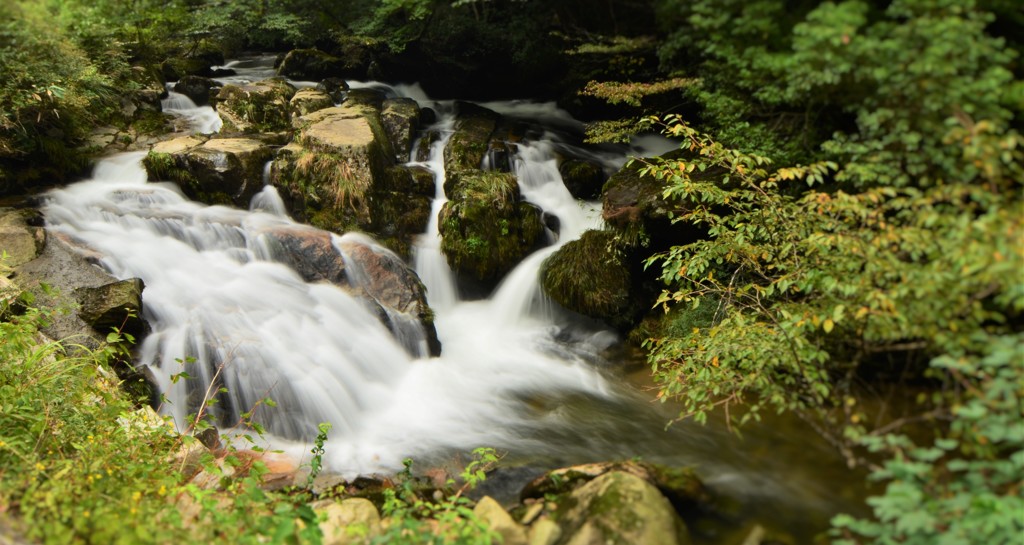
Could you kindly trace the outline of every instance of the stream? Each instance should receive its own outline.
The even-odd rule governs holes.
[[[434,173],[437,187],[431,223],[415,244],[412,264],[425,285],[443,350],[439,358],[414,357],[356,298],[330,284],[304,282],[292,269],[275,261],[262,236],[268,228],[295,226],[270,185],[255,198],[251,211],[191,202],[171,183],[148,183],[140,152],[107,157],[96,165],[92,178],[50,193],[45,212],[49,228],[80,240],[103,256],[102,265],[118,278],[140,277],[145,281],[145,317],[154,329],[140,348],[137,362],[149,368],[169,402],[160,409],[182,426],[190,403],[220,373],[233,404],[248,408],[269,395],[278,407],[260,409],[268,431],[263,441],[308,462],[309,435],[321,421],[333,425],[324,456],[325,470],[345,476],[396,471],[409,456],[421,467],[442,465],[478,446],[490,446],[503,453],[510,475],[537,476],[542,470],[585,462],[630,459],[696,467],[709,486],[738,500],[738,518],[786,531],[803,543],[822,530],[835,512],[862,510],[863,476],[849,471],[836,453],[796,418],[770,417],[743,430],[742,439],[715,417],[705,427],[686,422],[666,426],[678,413],[672,405],[654,402],[648,372],[624,361],[615,333],[577,319],[550,302],[539,289],[538,270],[546,257],[587,230],[601,227],[600,203],[575,201],[566,189],[557,170],[557,155],[567,150],[598,159],[612,171],[634,154],[660,154],[674,145],[658,138],[638,142],[632,147],[589,149],[576,140],[581,124],[552,104],[498,102],[481,105],[539,127],[518,145],[512,161],[524,198],[559,219],[559,236],[520,263],[488,298],[464,300],[440,249],[436,214],[444,203],[442,151],[454,124],[452,101],[431,100],[416,86],[354,81],[352,87],[373,87],[413,99],[439,113],[437,122],[427,129],[441,134],[423,165]],[[196,132],[217,132],[220,120],[211,107],[198,108],[183,96],[171,92],[164,109],[187,118]],[[274,74],[266,56],[226,64],[237,72],[224,82],[256,81]],[[336,246],[356,235],[334,235]],[[174,377],[185,370],[192,378],[184,381]]]

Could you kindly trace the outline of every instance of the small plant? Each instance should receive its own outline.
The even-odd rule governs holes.
[[[465,492],[476,487],[486,479],[486,471],[498,463],[499,457],[493,448],[478,448],[473,451],[473,458],[459,474],[464,484],[454,492],[434,501],[421,498],[417,492],[412,471],[412,459],[403,460],[404,469],[396,476],[398,486],[384,490],[383,515],[389,519],[385,531],[371,542],[381,545],[392,543],[417,543],[439,545],[488,545],[500,540],[500,535],[491,529],[474,514],[471,501],[463,496]],[[446,484],[452,488],[456,481],[449,479]]]

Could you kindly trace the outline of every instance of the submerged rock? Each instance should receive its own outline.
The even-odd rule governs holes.
[[[519,188],[514,176],[506,173],[467,170],[449,175],[445,185],[449,199],[440,212],[441,247],[449,264],[455,271],[486,283],[495,283],[542,242],[544,230],[539,209],[520,200]]]
[[[375,244],[368,238],[350,235],[337,239],[327,231],[296,225],[292,226],[276,226],[261,231],[261,239],[268,255],[273,259],[289,266],[308,282],[326,282],[342,287],[354,295],[365,299],[371,308],[378,308],[377,317],[402,341],[405,334],[401,321],[418,324],[422,331],[425,347],[408,346],[413,356],[440,355],[440,346],[433,320],[433,313],[426,301],[425,289],[418,277],[397,255]]]
[[[221,133],[244,132],[269,132],[287,129],[291,126],[291,116],[290,101],[297,89],[285,81],[278,79],[269,79],[245,85],[228,84],[223,87],[216,97],[216,108],[224,123]]]
[[[167,180],[176,182],[190,198],[209,204],[232,204],[241,208],[247,208],[253,196],[263,188],[263,168],[272,155],[270,147],[258,140],[246,138],[203,139],[189,136],[160,143],[154,146],[143,162],[150,180]]]

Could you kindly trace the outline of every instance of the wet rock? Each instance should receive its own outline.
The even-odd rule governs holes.
[[[565,186],[576,199],[590,200],[598,198],[601,193],[602,187],[606,179],[603,168],[596,163],[579,159],[566,159],[559,164],[559,171],[562,176]]]
[[[440,345],[433,322],[433,313],[426,301],[426,289],[414,271],[397,255],[362,238],[349,235],[341,239],[340,246],[354,265],[359,267],[362,287],[370,297],[384,308],[412,317],[421,324],[425,331],[429,354],[435,356],[440,355]]]
[[[175,85],[173,90],[190,98],[198,105],[206,105],[210,103],[211,96],[216,96],[219,92],[221,88],[221,84],[209,78],[200,76],[183,76]]]
[[[334,103],[340,103],[345,99],[346,95],[350,88],[347,82],[340,78],[330,77],[322,80],[316,85],[315,90],[323,92],[330,96]]]
[[[320,81],[326,78],[342,78],[359,77],[361,70],[365,71],[358,60],[335,56],[317,49],[296,49],[287,53],[278,67],[278,75],[287,77],[294,80],[315,81]]]
[[[273,259],[289,266],[308,282],[327,282],[344,288],[354,295],[368,299],[374,307],[380,307],[378,318],[395,333],[400,324],[393,323],[397,316],[404,316],[422,328],[427,354],[437,356],[441,351],[433,321],[433,314],[426,300],[425,288],[415,273],[401,258],[364,237],[349,235],[338,241],[328,232],[303,226],[277,226],[264,230],[260,237],[266,251]]]
[[[473,511],[474,515],[489,528],[501,536],[501,544],[506,545],[528,545],[526,530],[512,519],[512,518],[492,497],[486,496],[478,502]]]
[[[489,146],[490,139],[496,128],[500,116],[491,110],[469,103],[459,102],[457,118],[454,127],[454,131],[444,151],[444,161],[446,172],[453,173],[461,170],[480,169]]]
[[[244,85],[228,84],[221,89],[216,98],[216,108],[224,123],[221,133],[244,132],[269,132],[287,129],[291,126],[290,100],[296,94],[296,89],[285,81],[277,79],[270,79]]]
[[[617,543],[643,545],[685,545],[690,543],[689,533],[685,524],[665,497],[652,485],[636,475],[620,471],[613,471],[600,476],[573,491],[559,507],[556,517],[559,521],[563,531],[562,543],[570,545],[604,545],[608,543]]]
[[[273,156],[270,147],[259,140],[246,138],[229,138],[204,140],[196,137],[185,137],[157,144],[143,160],[150,180],[167,180],[176,182],[190,198],[209,204],[230,204],[242,208],[247,208],[253,196],[262,189],[264,164]]]
[[[398,98],[396,99],[386,99],[383,103],[381,117],[384,128],[395,150],[397,161],[403,163],[409,161],[410,153],[413,137],[420,127],[420,109],[418,104],[415,100],[408,98]]]
[[[351,106],[368,106],[379,113],[383,106],[386,96],[384,92],[380,90],[371,88],[361,88],[351,90],[347,93],[345,101],[346,105]]]
[[[539,279],[546,294],[563,307],[583,315],[598,319],[619,330],[628,330],[646,309],[634,295],[633,279],[629,265],[622,254],[608,250],[614,239],[612,232],[591,230],[584,233],[579,239],[569,242],[549,257],[542,266]]]
[[[326,282],[341,286],[348,286],[345,261],[334,245],[333,238],[329,232],[300,226],[280,226],[260,233],[268,253],[274,260],[287,265],[294,270],[307,282]]]
[[[449,200],[440,211],[440,232],[442,239],[442,249],[450,266],[460,273],[485,283],[494,283],[508,272],[542,241],[544,229],[539,209],[520,200],[519,188],[514,176],[506,173],[465,170],[449,174],[445,186]]]
[[[332,98],[326,93],[322,91],[311,89],[300,89],[295,94],[290,101],[291,112],[293,117],[300,117],[325,108],[333,106],[334,102]]]
[[[96,331],[104,335],[116,330],[139,337],[145,333],[148,325],[141,319],[143,283],[141,279],[133,278],[96,287],[85,287],[75,290],[74,294],[80,305],[78,314],[82,320]]]

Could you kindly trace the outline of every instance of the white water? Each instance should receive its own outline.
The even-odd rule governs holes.
[[[177,115],[187,120],[195,133],[208,134],[219,132],[223,124],[221,119],[212,106],[198,106],[188,96],[168,90],[168,97],[162,100],[162,110],[167,113]]]
[[[429,289],[444,354],[439,359],[413,360],[403,348],[402,341],[423,344],[422,337],[395,338],[360,301],[333,285],[307,283],[286,266],[275,262],[262,234],[277,227],[300,228],[285,216],[279,197],[271,187],[256,195],[251,212],[190,202],[171,184],[147,183],[140,152],[112,157],[98,163],[91,179],[52,193],[45,211],[51,229],[71,235],[105,256],[101,264],[119,278],[140,277],[145,281],[145,317],[155,328],[142,345],[138,361],[149,367],[170,403],[161,408],[183,429],[216,376],[227,389],[212,410],[226,427],[266,396],[276,400],[277,408],[260,408],[255,416],[270,432],[269,443],[299,455],[321,421],[333,424],[325,460],[330,470],[350,474],[396,469],[406,456],[427,456],[486,445],[506,449],[526,449],[541,431],[570,425],[556,414],[528,410],[528,399],[561,396],[560,391],[602,396],[607,387],[587,361],[588,349],[569,349],[554,339],[559,329],[552,323],[508,311],[502,298],[473,302],[459,301],[451,274],[440,251],[435,218],[416,248],[417,264]],[[548,186],[561,185],[549,148],[523,145],[518,162],[525,196],[561,218],[565,234],[578,235],[590,221],[564,190],[560,195]],[[508,282],[501,290],[506,299],[534,298],[538,259],[530,258],[511,277],[523,277],[523,294],[516,294]],[[425,166],[437,172],[437,211],[443,204],[443,137]],[[451,116],[445,116],[437,128],[445,135],[451,134]],[[359,270],[349,263],[349,282],[359,285]],[[340,248],[354,235],[345,235],[334,244]],[[195,121],[200,117],[182,107],[183,115]],[[192,378],[175,380],[183,370]]]

